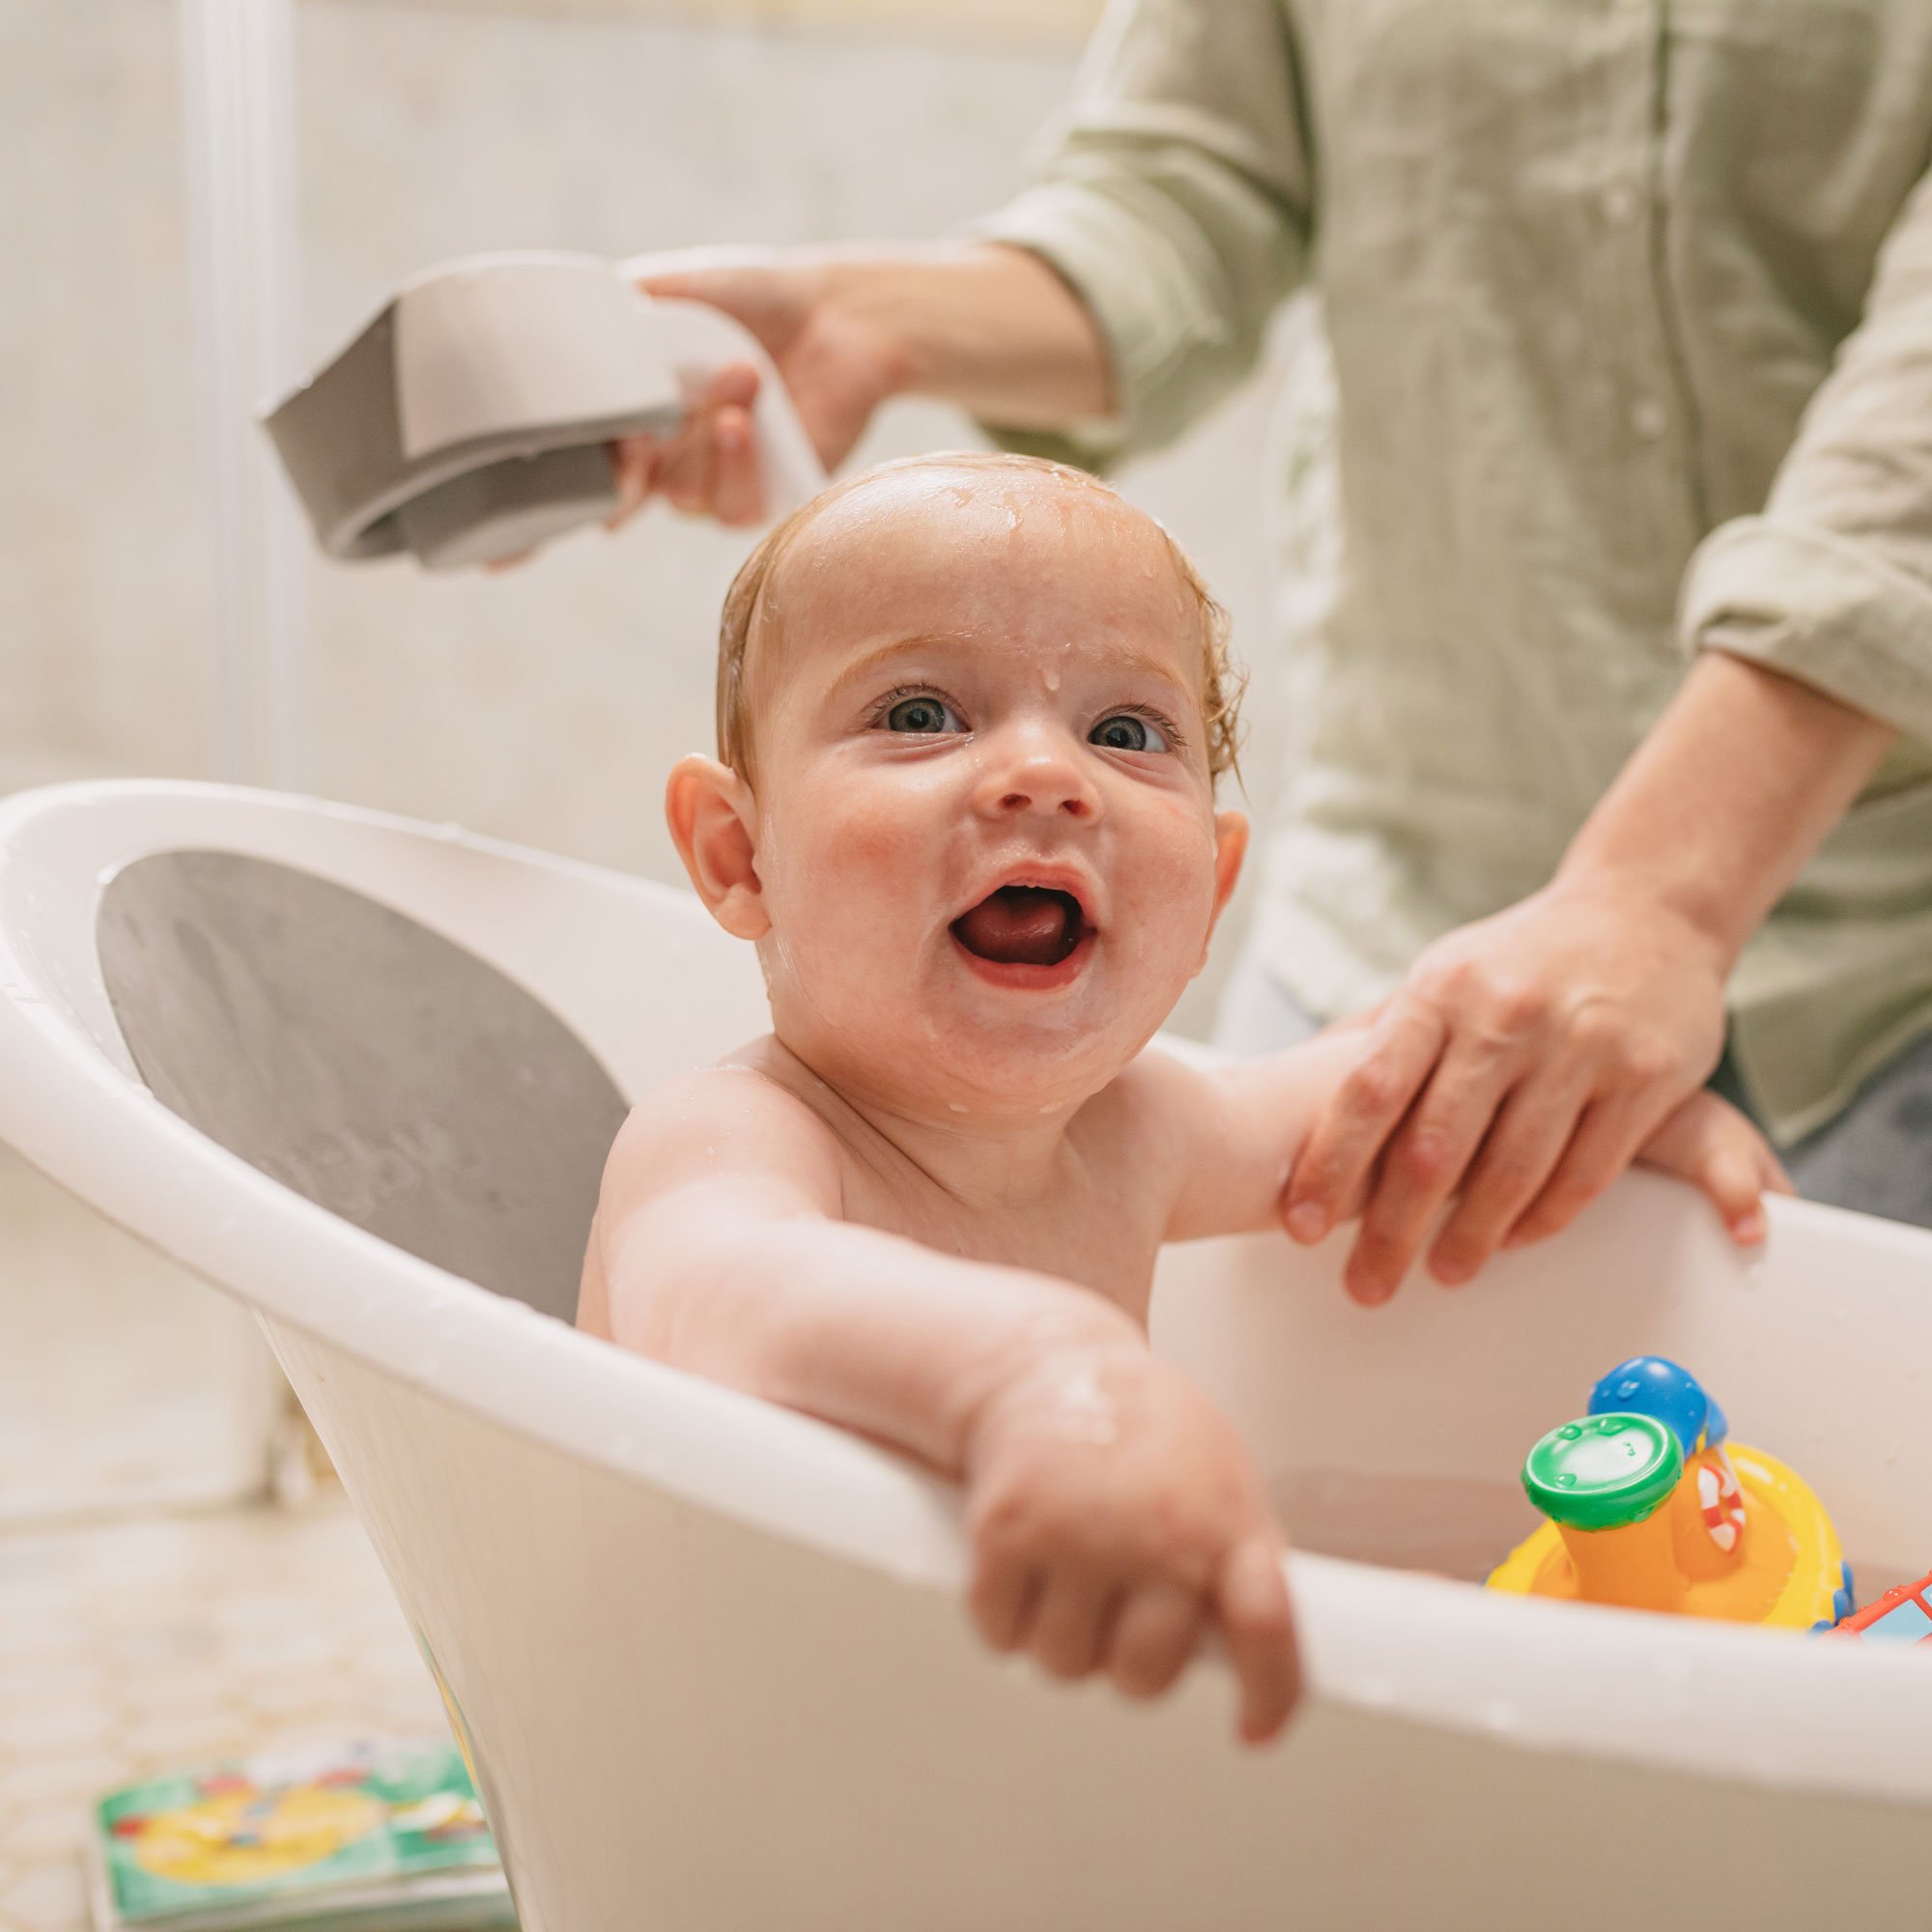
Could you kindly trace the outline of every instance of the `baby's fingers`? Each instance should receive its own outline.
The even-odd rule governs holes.
[[[975,1624],[984,1640],[997,1651],[1014,1651],[1022,1647],[1039,1600],[1042,1579],[1031,1564],[1013,1555],[982,1555],[977,1566],[968,1592],[968,1608]]]
[[[1753,1159],[1744,1152],[1733,1151],[1716,1156],[1701,1179],[1702,1186],[1719,1210],[1734,1239],[1745,1244],[1756,1244],[1765,1238],[1766,1225],[1762,1202],[1764,1178]]]
[[[1734,1240],[1756,1245],[1767,1234],[1761,1195],[1767,1190],[1791,1193],[1791,1185],[1772,1149],[1755,1127],[1737,1110],[1707,1092],[1694,1094],[1666,1119],[1641,1150],[1641,1162],[1678,1176],[1702,1190],[1717,1208]]]
[[[1098,1666],[1105,1651],[1120,1600],[1114,1579],[1106,1575],[1064,1566],[1050,1573],[1025,1639],[1027,1648],[1050,1675],[1069,1681],[1086,1677]]]
[[[1156,1582],[1142,1586],[1130,1596],[1115,1620],[1105,1662],[1111,1678],[1123,1694],[1148,1699],[1165,1692],[1176,1682],[1197,1650],[1207,1611],[1199,1594],[1175,1584]]]
[[[1257,1534],[1236,1547],[1227,1558],[1216,1584],[1215,1606],[1230,1660],[1241,1688],[1240,1734],[1247,1743],[1260,1745],[1279,1734],[1300,1693],[1300,1669],[1280,1547],[1272,1536]]]

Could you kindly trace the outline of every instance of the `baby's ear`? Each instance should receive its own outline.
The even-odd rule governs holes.
[[[693,886],[716,920],[734,936],[756,941],[771,929],[754,863],[753,799],[742,777],[715,759],[694,754],[680,760],[670,774],[665,796],[668,826]]]
[[[1233,895],[1237,884],[1250,835],[1249,821],[1242,812],[1223,810],[1215,814],[1215,894],[1208,937]]]

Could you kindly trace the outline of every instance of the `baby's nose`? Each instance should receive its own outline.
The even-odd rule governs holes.
[[[1061,750],[1035,742],[1017,754],[995,762],[983,777],[979,791],[980,808],[990,816],[1036,814],[1089,819],[1098,814],[1099,795],[1080,762]]]

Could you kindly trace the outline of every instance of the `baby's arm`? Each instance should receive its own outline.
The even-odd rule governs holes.
[[[1277,1053],[1208,1067],[1186,1065],[1154,1047],[1141,1055],[1132,1076],[1143,1084],[1143,1102],[1177,1142],[1168,1170],[1179,1179],[1166,1236],[1175,1240],[1280,1228],[1281,1200],[1288,1176],[1312,1125],[1359,1060],[1365,1034],[1360,1027],[1342,1024]]]
[[[1283,1187],[1316,1117],[1364,1062],[1364,1030],[1344,1024],[1278,1054],[1208,1069],[1189,1067],[1155,1050],[1143,1055],[1134,1075],[1149,1082],[1147,1096],[1181,1142],[1169,1170],[1181,1177],[1168,1231],[1172,1240],[1280,1226]],[[1791,1191],[1774,1151],[1747,1118],[1718,1096],[1702,1090],[1683,1102],[1638,1150],[1635,1160],[1687,1180],[1712,1200],[1735,1239],[1746,1246],[1763,1238],[1762,1191]],[[1584,1204],[1579,1201],[1543,1208],[1534,1221],[1520,1224],[1504,1245],[1520,1246],[1553,1234]],[[1350,1219],[1364,1206],[1359,1196],[1344,1211]]]
[[[612,1339],[646,1355],[875,1437],[965,1483],[976,1564],[970,1605],[983,1634],[999,1648],[1031,1650],[1054,1674],[1074,1678],[1103,1667],[1130,1694],[1154,1695],[1179,1675],[1207,1624],[1219,1625],[1243,1690],[1243,1734],[1261,1740],[1281,1727],[1297,1681],[1278,1531],[1259,1480],[1229,1424],[1196,1388],[1152,1356],[1136,1322],[1099,1294],[1050,1276],[961,1260],[842,1219],[838,1156],[828,1127],[801,1101],[753,1071],[718,1068],[662,1089],[635,1111],[611,1151],[586,1265],[586,1311],[599,1294]]]

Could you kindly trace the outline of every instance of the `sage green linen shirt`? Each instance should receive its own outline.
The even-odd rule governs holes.
[[[1097,467],[1173,437],[1251,369],[1274,308],[1304,280],[1320,288],[1339,390],[1340,587],[1321,622],[1294,631],[1286,819],[1272,848],[1259,930],[1277,977],[1310,1011],[1332,1017],[1381,995],[1431,939],[1533,893],[1679,684],[1692,651],[1713,645],[1776,668],[1900,727],[1904,735],[1862,798],[1749,945],[1731,984],[1733,1048],[1753,1099],[1784,1142],[1830,1119],[1861,1077],[1932,1024],[1932,0],[1120,0],[1106,15],[1033,186],[975,231],[1037,251],[1089,302],[1113,354],[1120,415],[1057,439],[1005,437]]]

